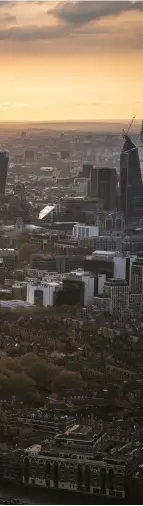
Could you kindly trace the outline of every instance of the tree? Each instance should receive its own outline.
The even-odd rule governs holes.
[[[58,373],[53,381],[52,386],[52,390],[57,393],[63,390],[70,389],[78,390],[84,387],[84,383],[80,374],[81,373],[70,371],[68,371],[64,369],[65,370],[62,370]]]
[[[33,253],[37,252],[37,245],[30,243],[24,243],[20,246],[19,251],[19,261],[22,262],[29,263],[30,261],[30,259]]]

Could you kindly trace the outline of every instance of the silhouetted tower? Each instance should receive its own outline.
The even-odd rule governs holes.
[[[4,150],[0,151],[0,195],[3,195],[5,192],[6,183],[7,175],[8,163],[9,157],[9,153],[6,151],[2,151]]]
[[[138,147],[139,157],[140,162],[141,174],[143,178],[143,119],[142,121],[141,128],[140,132],[139,143]]]
[[[140,163],[138,149],[127,134],[124,134],[124,142],[120,158],[120,209],[125,215],[126,222],[132,218],[142,216],[143,212],[143,191],[141,173]]]

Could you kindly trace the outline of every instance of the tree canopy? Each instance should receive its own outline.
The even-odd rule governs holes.
[[[10,400],[14,395],[19,400],[26,402],[40,402],[40,398],[43,399],[43,392],[45,396],[49,393],[53,393],[54,392],[59,393],[67,389],[73,389],[77,390],[84,387],[84,383],[80,374],[80,373],[68,370],[40,357],[33,353],[29,353],[20,357],[6,359],[0,362],[0,395],[2,399]]]

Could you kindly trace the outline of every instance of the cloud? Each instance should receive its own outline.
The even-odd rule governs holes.
[[[2,15],[4,16],[0,16],[0,24],[12,23],[16,22],[16,16],[7,14]]]
[[[46,12],[51,14],[61,21],[71,24],[78,25],[83,25],[88,23],[94,20],[98,20],[105,17],[110,16],[116,16],[124,12],[137,10],[139,11],[143,11],[143,2],[117,1],[105,1],[98,0],[96,1],[92,1],[88,1],[66,2],[61,2],[54,8]]]
[[[67,31],[62,29],[64,28],[60,26],[42,26],[40,27],[36,25],[26,25],[24,26],[15,26],[4,29],[0,29],[0,40],[9,40],[18,41],[16,40],[22,41],[45,40],[49,40],[65,36]]]
[[[6,6],[12,7],[16,5],[16,2],[14,2],[10,0],[2,0],[4,1],[0,0],[0,8],[2,8]]]

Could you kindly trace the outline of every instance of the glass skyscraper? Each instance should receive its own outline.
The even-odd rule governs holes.
[[[139,217],[143,215],[143,190],[141,174],[141,170],[138,149],[136,145],[132,141],[129,136],[125,134],[124,137],[124,142],[120,158],[120,209],[124,214],[127,223],[130,219]]]

